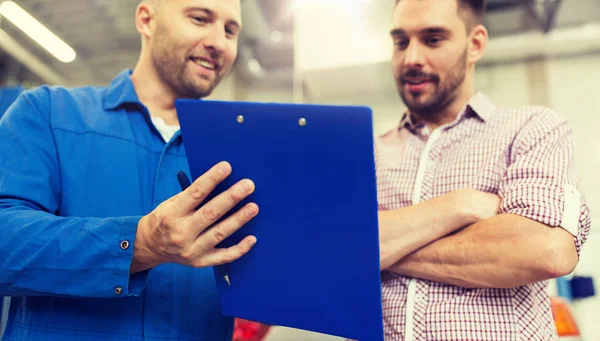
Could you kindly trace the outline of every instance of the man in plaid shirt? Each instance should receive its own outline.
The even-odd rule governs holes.
[[[383,309],[386,340],[424,341],[435,340],[478,340],[493,341],[558,340],[546,291],[548,280],[571,273],[577,264],[580,250],[590,230],[589,212],[573,169],[573,142],[571,129],[566,119],[548,108],[532,106],[509,110],[495,104],[483,94],[474,91],[474,69],[484,52],[489,37],[482,21],[485,5],[484,0],[397,0],[394,8],[392,38],[394,43],[393,68],[399,92],[408,109],[397,126],[376,140],[379,197]]]

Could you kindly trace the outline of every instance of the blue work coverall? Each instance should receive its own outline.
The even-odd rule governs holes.
[[[180,132],[166,143],[153,125],[146,107],[139,101],[130,78],[131,70],[124,70],[106,87],[85,87],[73,89],[46,86],[23,92],[0,120],[0,296],[12,296],[4,340],[74,340],[231,341],[234,319],[222,316],[212,269],[197,269],[169,263],[130,277],[129,273],[138,221],[162,202],[181,191],[176,177],[179,170],[189,171]]]

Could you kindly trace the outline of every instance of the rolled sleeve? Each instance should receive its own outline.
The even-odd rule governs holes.
[[[548,109],[540,109],[525,126],[517,136],[513,144],[510,156],[510,165],[500,186],[499,193],[502,198],[500,212],[520,215],[547,225],[551,227],[561,227],[573,235],[578,255],[590,231],[591,221],[588,207],[580,186],[580,182],[573,165],[574,153],[574,144],[572,134],[572,129],[565,118]]]

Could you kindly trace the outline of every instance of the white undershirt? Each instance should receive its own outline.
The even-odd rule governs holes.
[[[168,125],[162,118],[153,116],[151,118],[153,123],[165,141],[165,142],[169,142],[175,133],[180,130],[180,126],[178,125]]]

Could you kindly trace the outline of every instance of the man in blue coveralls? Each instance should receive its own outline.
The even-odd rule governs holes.
[[[230,249],[214,248],[217,244],[258,214],[258,207],[252,202],[224,220],[214,223],[255,189],[251,180],[243,180],[197,209],[213,188],[231,173],[231,166],[225,162],[219,163],[182,192],[176,176],[179,170],[189,171],[179,130],[174,101],[178,98],[201,98],[207,96],[230,70],[236,56],[241,23],[240,0],[145,0],[138,5],[135,17],[136,27],[142,38],[141,54],[135,69],[123,71],[106,87],[87,87],[72,89],[45,86],[23,93],[5,114],[0,124],[0,296],[12,296],[9,317],[3,339],[8,340],[179,340],[232,340],[233,319],[221,315],[212,266],[233,261],[247,253],[257,240],[252,235]]]

